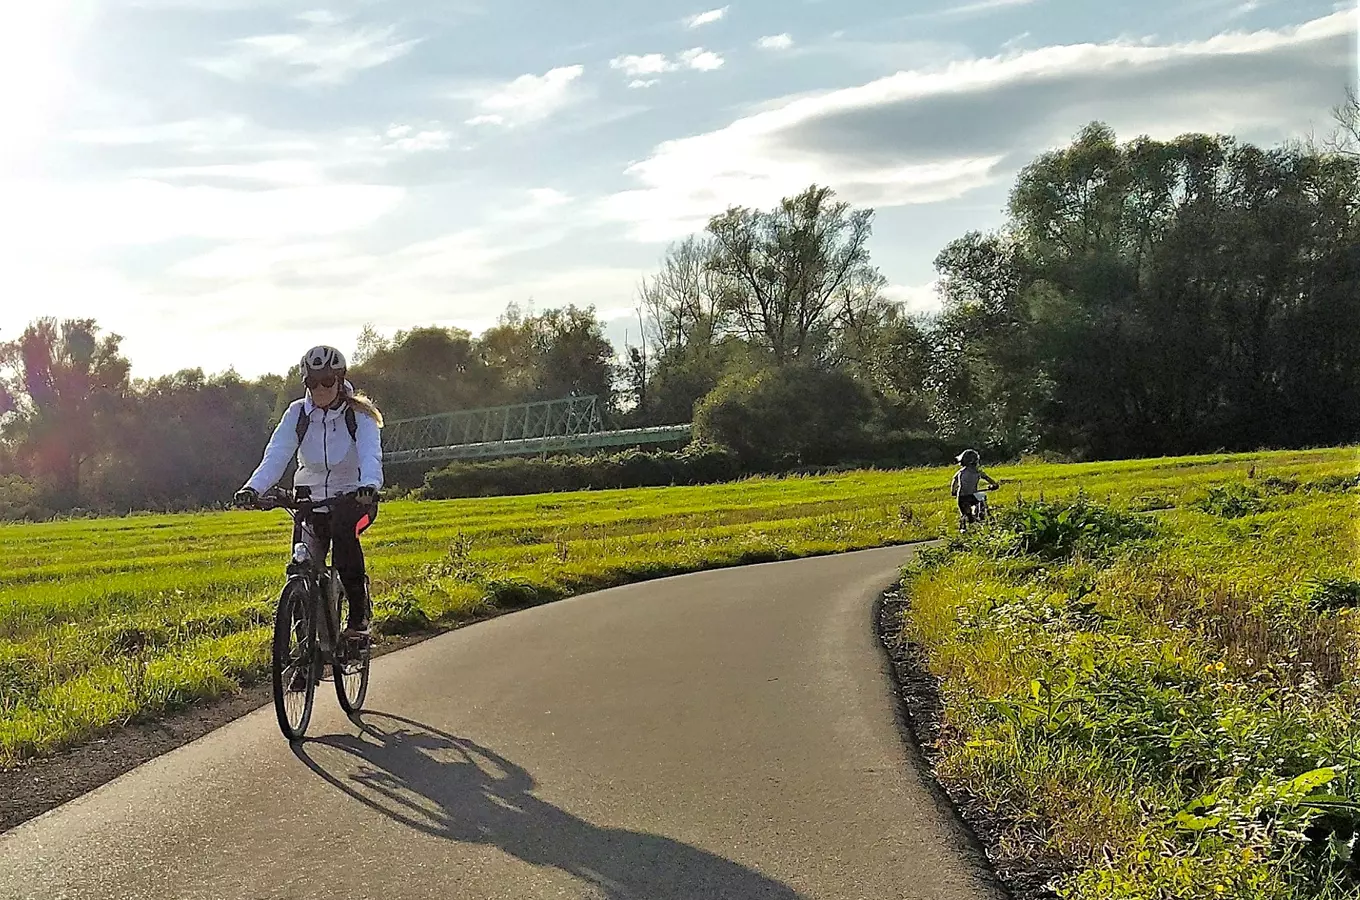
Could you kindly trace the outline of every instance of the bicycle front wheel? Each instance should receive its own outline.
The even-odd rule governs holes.
[[[273,638],[272,669],[274,703],[279,726],[284,736],[291,742],[302,738],[310,722],[314,704],[316,683],[319,679],[320,669],[316,638],[316,623],[312,615],[306,584],[302,579],[292,579],[281,594],[276,615]]]

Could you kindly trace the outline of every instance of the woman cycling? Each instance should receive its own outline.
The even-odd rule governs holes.
[[[360,535],[377,515],[377,493],[383,483],[381,437],[382,416],[378,409],[346,380],[347,364],[339,349],[318,345],[304,355],[299,369],[307,394],[290,404],[268,442],[261,463],[234,498],[238,505],[249,506],[258,502],[261,493],[278,483],[294,453],[299,463],[293,485],[310,487],[312,501],[327,501],[355,491],[357,503],[340,501],[323,506],[308,516],[300,517],[292,541],[306,541],[317,561],[324,561],[329,549],[350,603],[345,638],[368,638],[371,606]]]

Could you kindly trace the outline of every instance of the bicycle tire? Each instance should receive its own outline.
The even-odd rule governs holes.
[[[296,578],[290,580],[281,593],[275,617],[272,653],[272,671],[273,693],[276,716],[282,735],[291,742],[299,740],[305,735],[314,707],[316,685],[320,671],[316,637],[315,615],[306,615],[308,598],[305,582]],[[287,695],[300,693],[286,690],[284,679],[287,662],[293,657],[290,652],[295,610],[300,607],[306,617],[306,670],[308,674],[303,700],[303,709],[295,725],[288,709]]]
[[[362,709],[368,690],[370,678],[371,655],[368,647],[364,648],[357,662],[358,667],[352,674],[347,670],[353,661],[348,658],[348,649],[340,651],[341,644],[338,634],[333,645],[336,649],[332,657],[332,673],[338,704],[347,715],[352,715]],[[342,602],[340,621],[346,621],[348,600],[342,589]],[[354,690],[349,689],[353,678]]]

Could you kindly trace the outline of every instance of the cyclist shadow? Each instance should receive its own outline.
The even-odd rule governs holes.
[[[488,844],[532,865],[557,868],[589,884],[608,900],[717,900],[721,898],[799,900],[800,895],[790,887],[725,858],[663,836],[594,825],[534,795],[535,781],[527,771],[487,748],[407,718],[387,713],[363,712],[351,718],[363,734],[326,736],[294,745],[294,753],[317,775],[355,800],[417,831],[454,841]],[[342,779],[307,753],[307,744],[321,745],[350,754],[358,761],[357,770]],[[395,725],[386,731],[366,720],[388,720]]]

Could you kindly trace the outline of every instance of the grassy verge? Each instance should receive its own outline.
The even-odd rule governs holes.
[[[918,646],[941,685],[943,719],[935,747],[939,777],[972,795],[1002,826],[998,850],[1010,867],[1058,855],[1068,870],[1052,887],[1063,898],[1221,898],[1313,900],[1360,896],[1360,675],[1356,674],[1360,628],[1360,565],[1357,561],[1357,456],[1334,457],[1343,468],[1280,458],[1213,480],[1188,478],[1147,491],[1110,492],[1098,472],[1076,484],[1101,500],[1052,494],[1006,508],[992,527],[928,552],[906,573],[903,633]],[[1169,509],[1152,516],[1137,513],[1155,495]]]
[[[267,637],[288,544],[288,519],[281,513],[233,512],[0,526],[7,553],[0,560],[0,768],[89,739],[101,731],[238,690],[267,670]],[[934,537],[948,532],[954,520],[946,469],[862,473],[820,478],[754,479],[734,484],[388,504],[364,542],[374,587],[378,633],[392,635],[458,625],[497,612],[636,580],[726,565],[829,553]],[[1329,450],[1303,453],[1220,456],[1067,466],[1024,465],[993,470],[1007,486],[998,500],[1003,505],[1020,493],[1062,495],[1086,478],[1096,478],[1103,498],[1147,508],[1190,486],[1205,488],[1237,478],[1246,466],[1315,476],[1354,469],[1353,452]]]

